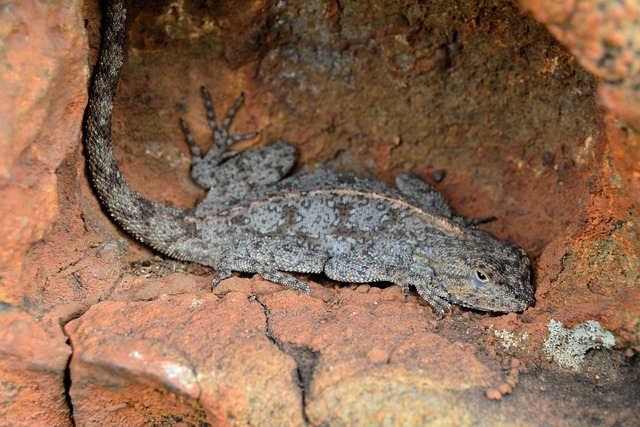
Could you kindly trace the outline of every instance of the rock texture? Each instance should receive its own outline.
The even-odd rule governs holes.
[[[3,220],[0,224],[0,266],[3,286],[0,292],[1,300],[14,304],[23,304],[23,298],[32,292],[21,280],[27,252],[50,231],[64,209],[74,209],[66,206],[59,176],[65,168],[77,169],[78,165],[77,155],[82,114],[87,98],[85,87],[88,75],[86,64],[86,43],[79,9],[71,5],[59,8],[54,5],[43,7],[33,2],[19,2],[3,6],[0,34],[3,71],[0,75],[1,98],[0,107],[0,145],[2,152],[0,159],[0,216]]]
[[[391,183],[397,174],[410,170],[432,181],[462,215],[495,215],[499,219],[486,227],[499,237],[522,245],[532,257],[537,305],[523,313],[495,316],[459,309],[440,321],[415,294],[406,303],[398,288],[382,284],[341,286],[322,277],[299,277],[311,283],[312,296],[298,295],[256,277],[235,277],[221,283],[213,295],[208,290],[210,269],[160,258],[122,233],[103,212],[87,180],[80,138],[89,72],[99,42],[100,14],[96,2],[44,5],[29,0],[5,5],[0,16],[0,53],[4,62],[0,88],[0,315],[4,327],[0,335],[0,425],[480,425],[630,425],[639,424],[640,248],[640,176],[635,45],[637,12],[633,3],[521,1],[521,8],[541,22],[528,17],[511,2],[317,1],[209,2],[206,8],[187,1],[131,4],[128,55],[116,102],[113,139],[123,173],[136,189],[155,201],[188,207],[204,194],[188,177],[188,148],[180,133],[178,117],[187,119],[200,142],[208,141],[208,130],[197,88],[206,84],[220,113],[243,91],[247,99],[234,124],[238,132],[259,130],[260,136],[239,148],[267,144],[282,136],[300,149],[302,169],[324,164]],[[592,320],[616,338],[615,350],[589,350],[576,371],[548,360],[543,349],[551,319],[569,328]]]
[[[598,98],[601,104],[626,125],[634,129],[634,133],[623,131],[623,135],[615,135],[620,131],[617,124],[610,124],[609,135],[611,154],[615,159],[627,188],[635,202],[636,209],[640,206],[640,175],[637,168],[640,163],[640,145],[637,134],[640,130],[640,57],[637,52],[640,41],[640,4],[631,1],[621,2],[602,0],[589,0],[558,2],[546,0],[519,0],[522,8],[544,24],[554,36],[574,53],[578,61],[588,70],[600,79],[598,90]]]
[[[602,0],[581,0],[569,2],[555,2],[547,0],[520,0],[522,8],[544,24],[552,34],[575,54],[578,61],[588,70],[602,79],[599,88],[600,101],[618,117],[637,130],[640,130],[640,106],[638,102],[640,95],[637,86],[639,80],[640,60],[637,51],[640,40],[638,29],[640,22],[640,11],[637,3],[631,1],[621,2]]]
[[[82,26],[82,16],[77,5],[43,4],[28,1],[3,4],[0,8],[0,56],[2,65],[0,75],[0,325],[0,425],[31,426],[35,425],[66,426],[71,424],[71,407],[67,395],[66,367],[71,350],[58,322],[39,322],[44,311],[30,303],[37,300],[34,282],[46,282],[46,276],[32,274],[44,265],[64,270],[65,262],[58,258],[40,259],[40,266],[31,266],[29,255],[36,245],[45,245],[56,223],[63,221],[74,211],[79,214],[77,204],[65,198],[65,194],[73,194],[77,189],[60,177],[70,169],[77,173],[81,116],[87,99],[85,86],[88,74],[86,64],[86,39]],[[54,296],[48,304],[51,309],[66,301]],[[79,236],[65,238],[69,246],[74,246]]]
[[[269,424],[271,419],[286,420],[293,425],[303,425],[300,391],[295,382],[295,364],[292,358],[279,350],[265,334],[265,312],[260,304],[247,298],[246,294],[235,292],[220,299],[210,293],[198,295],[189,294],[173,297],[164,297],[148,302],[107,302],[94,306],[80,318],[69,323],[66,329],[75,351],[70,364],[74,382],[70,393],[74,408],[74,418],[83,425],[124,424],[128,425],[171,424],[179,420],[194,425],[215,420],[222,424],[255,425]]]
[[[0,307],[0,321],[3,326],[0,332],[0,398],[3,404],[0,408],[0,425],[23,426],[44,425],[53,426],[68,426],[72,423],[70,402],[67,398],[67,387],[66,368],[71,351],[61,333],[54,337],[49,336],[33,318],[20,310],[8,307],[4,302]]]

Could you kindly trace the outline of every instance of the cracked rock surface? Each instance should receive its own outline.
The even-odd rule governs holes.
[[[171,424],[179,420],[196,426],[212,419],[224,424],[259,425],[269,424],[270,420],[287,420],[293,425],[303,425],[300,391],[293,379],[296,367],[293,359],[280,351],[265,335],[266,323],[262,307],[242,293],[233,292],[221,299],[210,293],[163,296],[153,301],[133,302],[105,302],[92,307],[80,318],[68,323],[65,329],[74,350],[70,365],[74,380],[70,395],[74,405],[74,417],[85,425],[99,426],[109,424],[143,425],[150,422],[162,425]]]
[[[537,304],[523,313],[495,315],[456,308],[441,321],[415,293],[405,300],[397,286],[338,284],[322,276],[297,276],[311,285],[312,295],[299,295],[256,277],[234,276],[209,291],[213,270],[162,258],[126,235],[104,213],[87,179],[81,140],[81,124],[90,72],[99,44],[101,14],[96,1],[42,3],[28,0],[0,6],[0,325],[0,426],[177,425],[387,425],[640,425],[640,185],[637,86],[637,7],[631,2],[597,1],[556,2],[522,1],[465,1],[187,1],[130,2],[127,53],[114,111],[114,149],[124,175],[138,191],[156,202],[189,208],[205,195],[189,178],[190,151],[180,132],[177,118],[185,118],[205,151],[211,141],[198,89],[206,84],[220,113],[244,91],[246,100],[232,126],[236,132],[260,131],[258,137],[237,147],[246,150],[284,138],[300,150],[298,170],[325,166],[392,183],[396,175],[410,170],[433,184],[462,216],[496,215],[498,219],[484,227],[500,238],[522,245],[531,257]],[[589,346],[571,368],[564,367],[543,351],[551,326],[560,323],[569,331],[586,324],[614,339]],[[570,333],[559,344],[574,348]]]

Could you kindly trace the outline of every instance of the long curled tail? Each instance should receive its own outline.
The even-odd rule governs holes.
[[[161,252],[178,259],[187,259],[178,242],[195,237],[195,225],[187,219],[191,216],[190,210],[174,208],[157,204],[145,198],[131,187],[127,181],[123,178],[113,155],[111,132],[113,102],[122,65],[124,52],[126,11],[124,0],[111,0],[106,2],[106,20],[103,40],[99,57],[95,70],[87,108],[85,113],[84,142],[92,182],[103,204],[114,219],[128,232],[144,243]]]

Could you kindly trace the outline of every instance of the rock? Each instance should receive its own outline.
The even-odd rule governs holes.
[[[267,337],[264,307],[242,294],[232,292],[221,299],[210,293],[199,295],[169,296],[146,302],[104,302],[96,305],[66,326],[74,352],[70,365],[71,396],[76,424],[85,426],[170,424],[177,421],[198,425],[205,421],[213,425],[267,425],[272,424],[303,425],[303,418],[299,388],[296,383],[295,362],[291,357],[281,352]]]
[[[44,425],[53,427],[72,426],[71,414],[66,397],[65,382],[65,372],[72,349],[65,343],[66,339],[59,328],[57,336],[51,337],[28,315],[22,311],[4,304],[0,304],[0,381],[0,424],[10,426],[27,426]]]
[[[78,3],[46,4],[35,1],[21,1],[3,5],[0,29],[1,59],[3,70],[0,76],[0,188],[0,269],[2,276],[0,298],[14,305],[23,304],[23,296],[31,296],[35,283],[29,280],[21,280],[27,252],[48,233],[59,219],[60,212],[67,200],[60,200],[60,187],[67,183],[59,172],[69,167],[76,172],[77,150],[84,107],[87,99],[86,86],[87,78],[85,33]]]

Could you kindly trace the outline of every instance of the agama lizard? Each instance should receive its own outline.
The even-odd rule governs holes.
[[[200,263],[220,271],[213,284],[230,276],[232,271],[260,274],[264,279],[301,291],[310,292],[308,284],[285,272],[322,273],[336,281],[359,283],[385,281],[399,285],[406,296],[411,286],[442,316],[454,304],[484,311],[507,312],[524,310],[534,302],[529,260],[522,248],[499,240],[454,214],[440,193],[413,174],[403,174],[396,178],[397,191],[379,182],[324,170],[287,176],[296,160],[296,149],[283,141],[241,154],[228,150],[229,145],[254,134],[231,136],[227,130],[241,99],[228,113],[221,127],[216,124],[209,94],[203,90],[210,125],[214,133],[214,145],[203,158],[187,126],[182,124],[193,155],[192,175],[196,182],[209,190],[205,199],[193,209],[179,209],[154,203],[135,191],[120,173],[112,151],[111,128],[112,107],[123,59],[125,35],[125,9],[123,0],[108,1],[103,45],[95,70],[85,119],[84,140],[92,182],[102,202],[110,214],[126,231],[154,249],[176,259]]]

